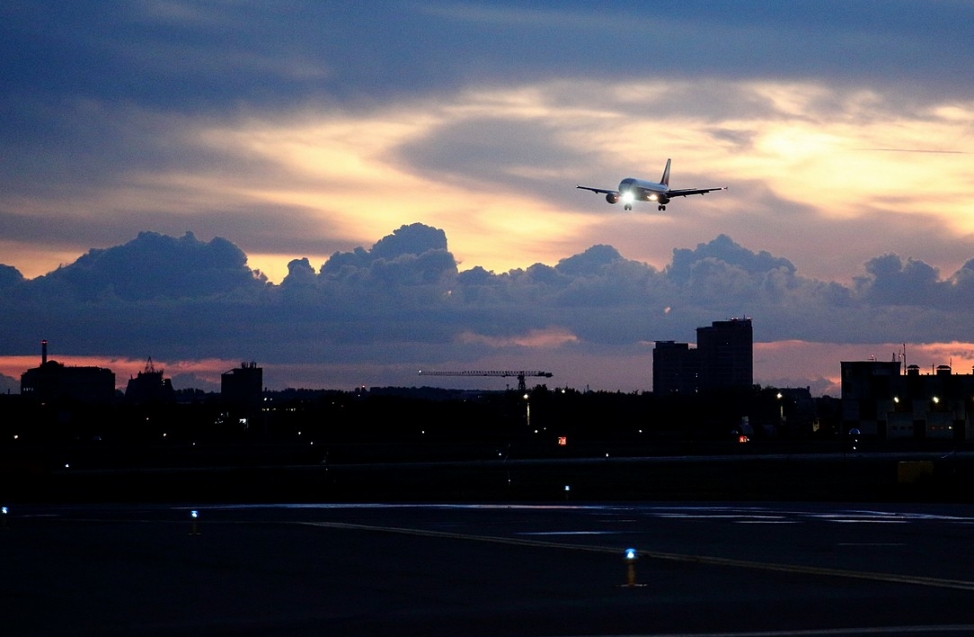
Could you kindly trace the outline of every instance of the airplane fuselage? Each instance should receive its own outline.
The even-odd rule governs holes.
[[[647,181],[634,178],[626,178],[621,181],[618,189],[620,194],[620,198],[625,202],[640,201],[655,202],[660,204],[664,204],[668,203],[670,199],[667,195],[668,187],[664,184]]]

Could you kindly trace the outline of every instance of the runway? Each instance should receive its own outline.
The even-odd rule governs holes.
[[[576,504],[567,502],[538,505],[222,505],[30,507],[11,509],[1,534],[0,606],[6,633],[22,635],[644,635],[757,636],[974,634],[974,574],[970,549],[974,508],[966,505],[693,504]],[[639,559],[630,566],[623,557],[626,548],[635,548]]]

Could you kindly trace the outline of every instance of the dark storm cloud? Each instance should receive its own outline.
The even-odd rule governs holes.
[[[600,244],[551,266],[541,264],[497,274],[476,267],[459,273],[442,231],[419,223],[400,228],[369,248],[334,254],[317,272],[307,259],[292,260],[287,278],[278,286],[264,282],[246,266],[246,254],[224,238],[203,242],[190,233],[178,238],[146,232],[124,245],[89,252],[73,263],[32,281],[5,267],[0,296],[6,308],[0,327],[3,355],[32,353],[38,338],[56,338],[62,351],[94,355],[154,355],[161,359],[254,356],[278,364],[317,361],[399,364],[479,355],[551,329],[576,341],[575,348],[609,348],[659,340],[694,341],[691,325],[704,325],[718,318],[746,315],[754,318],[757,341],[794,339],[827,342],[861,342],[864,325],[875,343],[930,338],[930,333],[945,341],[972,341],[974,260],[946,280],[924,262],[887,255],[871,260],[852,288],[802,277],[787,259],[749,250],[723,235],[693,249],[674,250],[673,262],[662,271],[623,257],[613,247]]]
[[[810,0],[789,2],[712,3],[701,0],[676,4],[667,2],[550,3],[534,2],[448,3],[246,2],[222,3],[183,1],[104,2],[79,0],[68,4],[8,3],[0,10],[0,57],[3,61],[6,113],[29,117],[29,104],[70,105],[77,99],[136,104],[154,109],[184,112],[217,111],[244,106],[281,106],[312,98],[364,101],[501,80],[507,83],[544,78],[596,77],[618,80],[652,77],[739,77],[825,79],[857,85],[873,82],[881,84],[907,74],[928,90],[967,92],[958,78],[969,77],[973,7],[963,2],[862,1],[856,2]],[[25,136],[24,126],[15,126],[4,135]],[[41,113],[41,130],[54,122]]]
[[[15,267],[6,265],[0,265],[0,289],[10,288],[24,281],[24,277]]]
[[[974,9],[969,3],[955,2],[917,3],[906,0],[857,2],[801,0],[793,2],[716,3],[699,0],[687,2],[614,2],[592,5],[551,5],[547,3],[500,2],[435,6],[427,11],[453,25],[452,33],[464,38],[466,28],[476,28],[480,36],[471,40],[479,64],[471,71],[482,74],[507,66],[503,62],[517,58],[521,72],[565,76],[564,51],[585,51],[571,62],[577,76],[619,79],[706,77],[823,80],[860,87],[863,83],[882,85],[906,74],[915,77],[916,85],[965,96],[968,91],[951,79],[971,73],[957,50],[972,50],[969,27]],[[507,35],[502,46],[484,47],[492,28]]]
[[[315,114],[381,113],[403,104],[442,122],[376,153],[409,175],[527,195],[562,211],[587,196],[570,188],[596,170],[613,175],[605,187],[637,168],[658,176],[659,166],[628,167],[631,157],[613,150],[612,123],[667,120],[667,130],[637,131],[662,148],[680,136],[680,117],[702,123],[704,133],[687,143],[748,153],[760,138],[752,122],[799,121],[813,125],[908,111],[915,120],[935,117],[924,108],[971,100],[974,5],[968,2],[830,1],[544,3],[540,2],[438,3],[111,1],[82,0],[64,3],[7,2],[0,6],[0,191],[0,236],[8,242],[95,251],[47,276],[26,281],[14,268],[0,268],[0,349],[33,354],[37,337],[57,337],[65,351],[168,356],[252,356],[271,361],[394,362],[444,359],[506,347],[524,335],[546,330],[578,337],[577,348],[606,348],[659,339],[693,340],[692,328],[722,317],[753,315],[757,338],[837,341],[972,340],[974,261],[948,275],[907,253],[942,254],[961,264],[971,237],[952,238],[934,218],[890,214],[876,196],[863,216],[827,220],[817,207],[738,179],[728,197],[744,195],[748,207],[715,215],[702,205],[672,228],[666,248],[718,237],[693,249],[678,249],[662,270],[628,258],[644,238],[605,209],[605,225],[560,262],[496,273],[477,267],[460,272],[441,229],[408,225],[370,247],[335,253],[326,263],[294,258],[281,285],[268,285],[249,268],[244,252],[325,255],[341,245],[336,200],[327,200],[328,176],[276,162],[233,135],[238,133],[258,145],[296,121],[315,123]],[[875,259],[836,266],[851,282],[846,285],[803,276],[797,241],[821,262],[853,259],[832,249],[851,239]],[[537,92],[519,104],[459,99],[459,95],[501,88],[506,100],[523,88]],[[774,100],[801,82],[829,89],[802,95],[793,113]],[[691,162],[675,163],[680,186],[712,185]],[[605,127],[573,126],[571,108],[583,108],[591,120],[607,114]],[[239,191],[294,191],[301,197],[248,198]],[[771,93],[725,79],[775,83]],[[845,111],[859,91],[870,94],[865,107]],[[111,249],[147,228],[156,231]]]
[[[93,249],[73,263],[32,281],[30,288],[39,298],[61,298],[75,302],[85,302],[114,299],[124,302],[134,302],[157,299],[182,299],[229,295],[239,291],[256,291],[264,284],[246,265],[246,255],[237,247],[225,239],[216,238],[206,244],[188,232],[179,239],[150,232],[144,232],[127,244],[107,249]]]

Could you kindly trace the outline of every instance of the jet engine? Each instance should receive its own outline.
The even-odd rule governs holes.
[[[611,193],[607,193],[609,194],[606,194],[606,201],[611,204],[614,204],[618,202],[620,198],[618,194]]]

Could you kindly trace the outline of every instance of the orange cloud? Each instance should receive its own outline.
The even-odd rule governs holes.
[[[245,209],[255,216],[266,205],[269,216],[293,208],[310,217],[302,229],[320,237],[321,249],[312,254],[256,247],[261,242],[230,222],[221,234],[246,250],[251,264],[279,283],[292,258],[310,257],[317,266],[334,251],[369,245],[400,225],[418,221],[446,230],[454,256],[463,264],[502,272],[538,262],[551,263],[601,242],[624,247],[626,256],[663,266],[674,247],[711,239],[717,231],[737,237],[780,217],[753,196],[765,193],[812,211],[822,220],[847,220],[877,213],[905,218],[922,213],[949,233],[973,234],[974,220],[968,210],[974,184],[967,157],[974,102],[943,102],[920,112],[898,110],[888,97],[866,90],[845,91],[817,83],[726,81],[706,85],[664,80],[612,82],[586,80],[485,87],[382,105],[356,112],[312,105],[303,111],[215,120],[128,114],[128,118],[170,136],[162,142],[176,153],[217,158],[210,164],[119,173],[118,180],[72,194],[67,206],[61,191],[0,201],[11,211],[32,217],[70,214],[79,219],[142,216],[150,230],[159,210],[185,216],[190,231],[201,215]],[[656,177],[666,157],[673,157],[675,187],[731,185],[729,192],[675,203],[693,214],[657,215],[647,206],[625,216],[598,198],[573,190],[583,180],[611,188],[624,176]],[[428,140],[457,145],[458,160],[447,178],[412,164],[401,150]],[[66,262],[64,250],[40,243],[13,245],[6,242],[3,253],[17,255],[16,266],[31,276]],[[482,121],[537,131],[540,148],[494,146],[489,135],[475,136]],[[480,151],[488,149],[496,166],[490,180],[477,171]],[[864,254],[851,263],[861,263],[876,254]],[[464,165],[462,152],[470,155],[472,168]],[[524,184],[546,184],[540,192]]]
[[[516,336],[504,337],[487,336],[470,332],[465,332],[459,337],[459,341],[464,344],[479,343],[485,344],[493,348],[500,348],[516,346],[529,348],[548,349],[558,348],[565,344],[578,342],[579,338],[566,329],[558,327],[553,327],[543,330],[532,330],[525,334]]]

